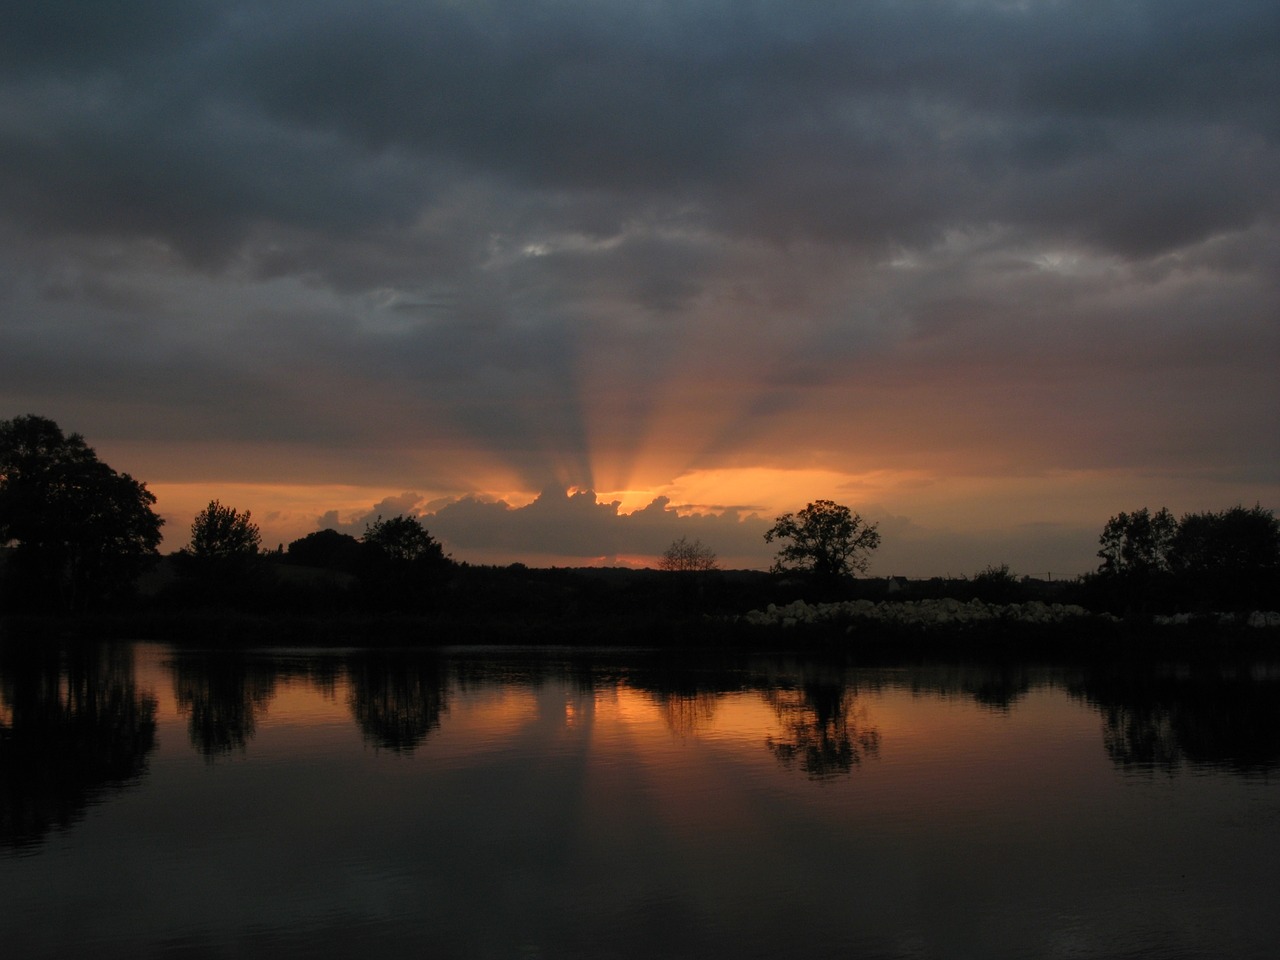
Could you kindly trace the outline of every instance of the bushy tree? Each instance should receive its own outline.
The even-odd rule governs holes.
[[[174,557],[180,580],[168,592],[171,599],[184,604],[253,607],[269,602],[267,588],[272,585],[260,553],[261,538],[259,528],[252,522],[250,510],[242,512],[215,499],[197,514],[192,523],[189,543]]]
[[[1186,514],[1179,523],[1168,552],[1168,563],[1180,586],[1182,595],[1200,604],[1226,609],[1270,607],[1280,602],[1280,522],[1272,512],[1256,504],[1251,509],[1238,506],[1224,511]]]
[[[816,579],[829,582],[840,580],[865,571],[869,565],[870,555],[881,543],[876,524],[867,524],[860,515],[841,505],[829,500],[810,502],[802,511],[781,515],[764,535],[766,542],[783,541],[784,545],[778,551],[773,568],[775,572],[799,571],[813,575]]]
[[[157,560],[163,520],[151,509],[156,500],[144,484],[103,464],[79,433],[65,435],[54,421],[31,414],[0,422],[0,543],[17,545],[10,562],[9,579],[13,595],[29,606],[79,609],[127,591],[139,573]]]
[[[697,539],[690,542],[686,536],[682,536],[677,540],[673,541],[664,552],[659,562],[660,570],[671,572],[703,572],[718,569],[717,554]]]
[[[1153,513],[1146,509],[1112,516],[1102,532],[1098,554],[1102,561],[1091,583],[1101,594],[1101,602],[1117,610],[1142,615],[1161,610],[1226,610],[1268,607],[1280,603],[1280,523],[1271,511],[1256,505],[1248,510],[1241,505],[1221,512],[1187,513],[1177,522],[1166,508]]]
[[[1011,603],[1018,599],[1022,592],[1022,584],[1007,564],[991,564],[981,571],[974,574],[971,583],[973,596],[988,603]]]
[[[1109,520],[1100,536],[1098,556],[1102,559],[1101,573],[1130,577],[1139,576],[1145,577],[1165,572],[1169,569],[1169,552],[1179,525],[1165,507],[1153,514],[1144,507],[1130,514],[1122,512]]]
[[[384,520],[380,515],[373,524],[367,525],[362,542],[377,551],[390,561],[398,563],[432,563],[444,560],[443,548],[425,529],[418,518],[401,515]]]
[[[419,609],[433,601],[441,581],[439,576],[449,563],[441,546],[427,531],[416,516],[398,516],[384,520],[380,515],[375,522],[367,526],[362,541],[364,552],[360,573],[361,589],[365,602],[386,608]]]
[[[196,515],[191,528],[191,537],[186,550],[195,560],[210,562],[232,562],[249,560],[258,556],[261,546],[261,536],[258,526],[251,521],[251,511],[240,512],[232,507],[224,505],[215,499]]]
[[[1093,585],[1100,594],[1100,602],[1111,609],[1132,616],[1144,616],[1169,604],[1173,585],[1169,565],[1169,552],[1179,524],[1165,507],[1153,512],[1144,507],[1130,513],[1122,512],[1109,519],[1099,538],[1098,556],[1101,561]]]
[[[358,565],[361,552],[360,542],[355,537],[330,529],[324,529],[307,535],[290,543],[287,548],[286,559],[289,563],[334,570],[354,571]]]

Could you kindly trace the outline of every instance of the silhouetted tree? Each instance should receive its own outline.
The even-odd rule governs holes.
[[[260,552],[261,536],[248,511],[241,512],[214,499],[197,514],[192,524],[190,540],[173,558],[180,579],[165,592],[167,596],[178,603],[238,607],[257,607],[270,602],[271,577]]]
[[[1168,557],[1178,525],[1169,511],[1163,508],[1153,514],[1145,507],[1130,514],[1123,512],[1109,519],[1100,537],[1098,555],[1103,561],[1099,569],[1100,573],[1131,578],[1149,577],[1169,571]]]
[[[353,571],[358,567],[361,550],[360,542],[355,537],[330,529],[324,529],[307,535],[290,543],[287,549],[286,558],[288,562],[306,566],[335,570]]]
[[[16,543],[7,572],[12,595],[33,607],[80,608],[129,590],[138,574],[157,560],[162,519],[152,511],[155,498],[142,483],[103,464],[79,434],[65,435],[54,421],[29,414],[0,422],[0,545]]]
[[[398,516],[385,520],[380,516],[367,527],[362,542],[364,553],[360,574],[363,592],[367,601],[384,607],[419,608],[429,601],[448,562],[441,546],[425,529],[417,517]]]
[[[1102,602],[1117,610],[1143,615],[1162,609],[1225,610],[1272,607],[1280,602],[1280,523],[1271,511],[1256,505],[1249,509],[1239,506],[1221,512],[1189,513],[1176,522],[1166,508],[1152,514],[1145,508],[1130,514],[1122,513],[1110,519],[1100,538],[1102,564],[1089,585],[1101,594]]]
[[[362,541],[395,563],[432,563],[444,561],[443,549],[425,529],[418,518],[403,515],[384,520],[380,515],[374,523],[367,526]]]
[[[1171,513],[1164,507],[1154,513],[1144,507],[1131,513],[1123,512],[1109,519],[1100,536],[1097,556],[1102,560],[1092,584],[1104,606],[1127,615],[1145,616],[1168,603],[1171,587],[1169,553],[1178,525]]]
[[[971,586],[973,596],[989,603],[1012,603],[1019,597],[1022,591],[1022,585],[1007,564],[996,565],[992,564],[973,576]]]
[[[1240,609],[1270,606],[1280,601],[1280,522],[1271,511],[1256,505],[1249,509],[1239,506],[1220,512],[1187,514],[1180,521],[1168,552],[1168,564],[1177,579],[1184,598],[1222,609]]]
[[[789,541],[778,551],[773,569],[777,572],[799,571],[809,573],[820,581],[831,582],[850,577],[856,572],[865,572],[869,564],[869,555],[880,545],[880,535],[875,524],[866,524],[862,518],[847,507],[828,500],[810,502],[799,514],[787,513],[777,518],[774,525],[763,535],[767,543],[777,540]]]
[[[260,529],[251,520],[251,511],[241,513],[234,508],[223,505],[217,500],[213,500],[194,519],[187,551],[195,560],[214,562],[239,562],[258,556],[261,545]]]
[[[659,562],[660,569],[671,572],[703,572],[717,569],[718,565],[715,552],[698,540],[691,542],[684,535],[677,540],[673,541],[664,552]]]

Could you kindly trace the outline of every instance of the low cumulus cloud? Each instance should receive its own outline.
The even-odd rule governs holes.
[[[771,524],[756,513],[728,507],[705,513],[689,507],[677,508],[665,497],[657,497],[642,509],[622,514],[619,501],[602,502],[594,492],[547,489],[526,505],[513,507],[506,502],[467,497],[431,503],[418,494],[408,493],[382,500],[366,514],[343,518],[334,510],[319,517],[316,525],[359,536],[377,517],[414,516],[460,560],[478,558],[477,562],[504,563],[520,556],[550,558],[561,565],[653,563],[672,542],[682,537],[701,541],[717,553],[723,563],[748,567],[761,566],[771,554],[764,549],[763,533]]]
[[[549,489],[524,506],[470,497],[430,501],[415,492],[385,498],[366,512],[343,517],[333,510],[317,518],[317,529],[332,528],[359,537],[376,519],[402,515],[415,516],[456,560],[503,565],[523,556],[558,565],[654,565],[668,545],[682,537],[699,541],[715,552],[721,567],[762,569],[771,565],[779,545],[766,543],[764,535],[777,519],[751,507],[675,505],[667,497],[657,497],[642,509],[623,514],[617,501],[602,502],[594,493]],[[862,515],[881,532],[882,544],[870,558],[873,576],[971,576],[990,565],[1008,564],[1015,574],[1046,578],[1070,578],[1097,565],[1097,527],[1049,522],[1017,523],[1006,529],[977,533],[930,528],[873,503]]]

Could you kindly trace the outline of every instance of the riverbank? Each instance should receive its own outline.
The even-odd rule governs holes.
[[[1124,620],[1068,604],[994,604],[946,600],[810,603],[801,600],[730,615],[708,615],[686,610],[653,609],[527,617],[510,613],[459,612],[311,615],[293,614],[256,614],[217,609],[102,614],[79,617],[10,617],[0,620],[0,641],[45,643],[112,640],[139,640],[200,647],[269,646],[390,647],[551,646],[681,649],[715,648],[757,651],[836,651],[869,657],[929,655],[966,656],[1010,655],[1087,657],[1212,651],[1280,653],[1280,613]]]

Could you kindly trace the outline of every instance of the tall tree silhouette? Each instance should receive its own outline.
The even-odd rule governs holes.
[[[829,500],[819,500],[810,503],[797,514],[788,513],[776,518],[774,525],[764,534],[765,542],[782,541],[774,566],[775,572],[804,572],[825,583],[838,582],[867,569],[871,553],[881,544],[877,524],[869,524],[847,507]]]
[[[1273,609],[1280,601],[1280,522],[1271,511],[1256,505],[1250,509],[1239,506],[1219,512],[1187,514],[1180,521],[1169,551],[1169,564],[1180,585],[1184,597],[1194,603],[1221,609]]]
[[[138,574],[157,560],[162,520],[152,509],[155,499],[144,484],[103,464],[78,433],[65,435],[54,421],[31,414],[0,422],[0,544],[16,543],[7,574],[9,582],[7,605],[52,609],[80,609],[129,591]]]
[[[419,609],[432,604],[443,572],[451,565],[440,544],[428,532],[417,517],[399,516],[384,520],[380,515],[376,521],[368,526],[362,538],[363,556],[360,570],[361,588],[367,602],[386,608]]]

